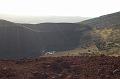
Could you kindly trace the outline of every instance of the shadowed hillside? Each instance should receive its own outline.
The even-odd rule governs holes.
[[[59,23],[53,24],[55,23],[47,24],[48,23],[33,25],[26,25],[18,24],[3,20],[0,20],[0,58],[9,58],[14,57],[12,58],[23,57],[27,57],[32,56],[32,57],[41,55],[43,50],[48,51],[60,51],[72,49],[77,47],[77,45],[78,47],[80,42],[79,40],[84,37],[83,36],[85,32],[88,33],[89,28],[86,28],[85,25],[76,24],[72,23]]]

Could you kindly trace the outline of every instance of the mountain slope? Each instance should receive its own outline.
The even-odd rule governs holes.
[[[88,35],[88,30],[90,30],[90,28],[86,28],[85,25],[76,24],[72,23],[48,23],[34,25],[24,24],[25,25],[21,24],[13,23],[8,21],[2,20],[0,20],[0,58],[13,58],[28,57],[32,56],[32,57],[41,55],[43,50],[46,51],[60,51],[73,49],[79,46],[80,40],[84,40],[83,38],[88,36],[85,35]]]
[[[80,23],[88,25],[93,27],[94,26],[98,28],[103,27],[107,27],[116,25],[120,25],[120,12],[116,12],[116,13],[106,15],[95,18],[87,20],[80,22]]]
[[[14,23],[8,21],[2,20],[0,20],[0,57],[9,57],[7,58],[12,57],[19,57],[23,56],[23,57],[31,54],[32,50],[33,49],[36,47],[37,41],[36,43],[37,39],[36,36],[35,38],[36,33],[31,31],[31,30],[28,29]],[[33,45],[34,47],[31,46]],[[33,42],[34,40],[34,44]],[[31,52],[29,52],[30,50]]]
[[[96,44],[96,46],[100,49],[98,50],[103,50],[109,54],[113,54],[115,53],[120,54],[120,12],[116,12],[118,13],[114,13],[112,14],[106,15],[96,18],[95,18],[81,22],[83,24],[85,24],[91,27],[92,29],[91,33],[92,35],[90,36],[94,36],[93,38]]]

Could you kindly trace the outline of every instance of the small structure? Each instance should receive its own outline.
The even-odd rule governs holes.
[[[50,52],[46,52],[45,55],[51,55],[55,54],[56,51],[52,51]]]

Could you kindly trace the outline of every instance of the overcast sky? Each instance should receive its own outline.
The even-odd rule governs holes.
[[[107,14],[116,12],[120,11],[120,0],[0,0],[0,14],[3,15],[8,15],[25,16],[73,16],[90,17],[95,17]]]

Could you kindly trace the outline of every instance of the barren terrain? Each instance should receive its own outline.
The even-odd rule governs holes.
[[[29,59],[11,60],[0,60],[0,79],[119,79],[120,77],[120,57],[108,56],[100,55],[102,56],[72,56],[54,57],[42,57],[34,59]]]

